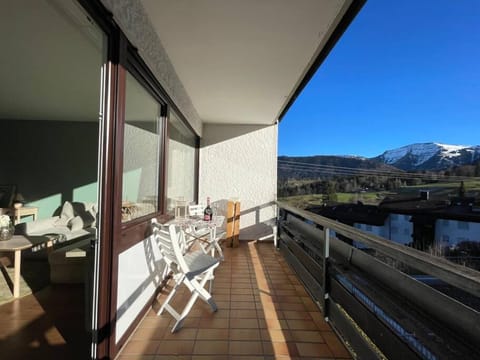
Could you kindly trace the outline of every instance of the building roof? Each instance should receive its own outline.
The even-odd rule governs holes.
[[[473,206],[472,198],[454,199],[455,201],[436,200],[430,199],[426,200],[419,197],[402,198],[392,199],[382,202],[379,206],[359,204],[342,204],[331,206],[313,206],[306,209],[307,210],[325,217],[350,225],[357,223],[379,226],[384,225],[386,218],[391,214],[403,214],[412,216],[411,221],[417,223],[433,223],[438,219],[445,219],[474,222],[480,223],[480,208]]]
[[[382,226],[389,214],[385,211],[376,206],[358,203],[356,204],[342,204],[331,206],[322,206],[310,207],[305,210],[307,210],[334,220],[347,224],[352,225],[355,223],[360,223],[378,226]]]

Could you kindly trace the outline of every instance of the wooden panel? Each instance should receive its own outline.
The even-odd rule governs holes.
[[[240,218],[240,202],[232,200],[229,200],[227,204],[227,212],[226,216],[227,220],[226,233],[226,243],[228,247],[238,247],[239,243]]]

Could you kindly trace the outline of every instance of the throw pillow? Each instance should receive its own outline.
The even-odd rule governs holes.
[[[57,217],[59,218],[55,220],[54,223],[55,226],[60,227],[68,226],[69,220],[71,220],[67,218]]]
[[[84,228],[90,227],[94,224],[95,220],[95,219],[91,213],[87,211],[82,211],[84,212],[79,212],[77,215],[82,218]]]
[[[60,216],[60,218],[65,218],[69,220],[70,219],[74,217],[74,211],[73,206],[69,201],[65,201],[64,206],[63,204],[62,210]]]
[[[75,231],[83,229],[84,225],[84,223],[81,217],[79,216],[74,216],[68,223],[68,227],[72,230],[70,231]]]

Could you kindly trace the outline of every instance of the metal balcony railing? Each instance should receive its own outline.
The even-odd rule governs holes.
[[[386,358],[393,359],[480,359],[480,272],[454,264],[444,259],[404,246],[315,214],[279,202],[278,232],[279,236],[278,247],[302,280],[313,298],[322,309],[325,317],[344,340],[358,359]]]

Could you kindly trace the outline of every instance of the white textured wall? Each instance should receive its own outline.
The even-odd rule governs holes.
[[[135,202],[141,202],[150,199],[157,197],[158,177],[158,164],[159,162],[157,150],[159,142],[159,135],[132,125],[126,123],[125,128],[125,138],[123,191],[122,200],[127,200]]]
[[[206,197],[210,196],[213,202],[237,197],[241,203],[240,238],[245,239],[253,239],[261,237],[272,231],[269,227],[262,225],[262,223],[275,217],[275,207],[273,203],[276,199],[277,187],[277,125],[264,126],[205,124],[203,130],[200,153],[199,200],[205,202]]]
[[[390,223],[390,238],[391,240],[401,244],[410,244],[413,240],[412,236],[413,232],[413,223],[410,221],[411,217],[410,215],[398,214],[390,214],[389,218],[386,224]],[[398,229],[396,233],[392,230],[392,226]]]
[[[470,222],[466,222],[454,220],[449,220],[446,226],[443,219],[437,219],[435,226],[435,241],[437,244],[441,244],[445,246],[454,246],[463,241],[475,241],[480,242],[480,223]],[[468,229],[459,228],[457,223],[468,223]],[[449,240],[447,242],[443,240],[443,236],[448,236]]]

